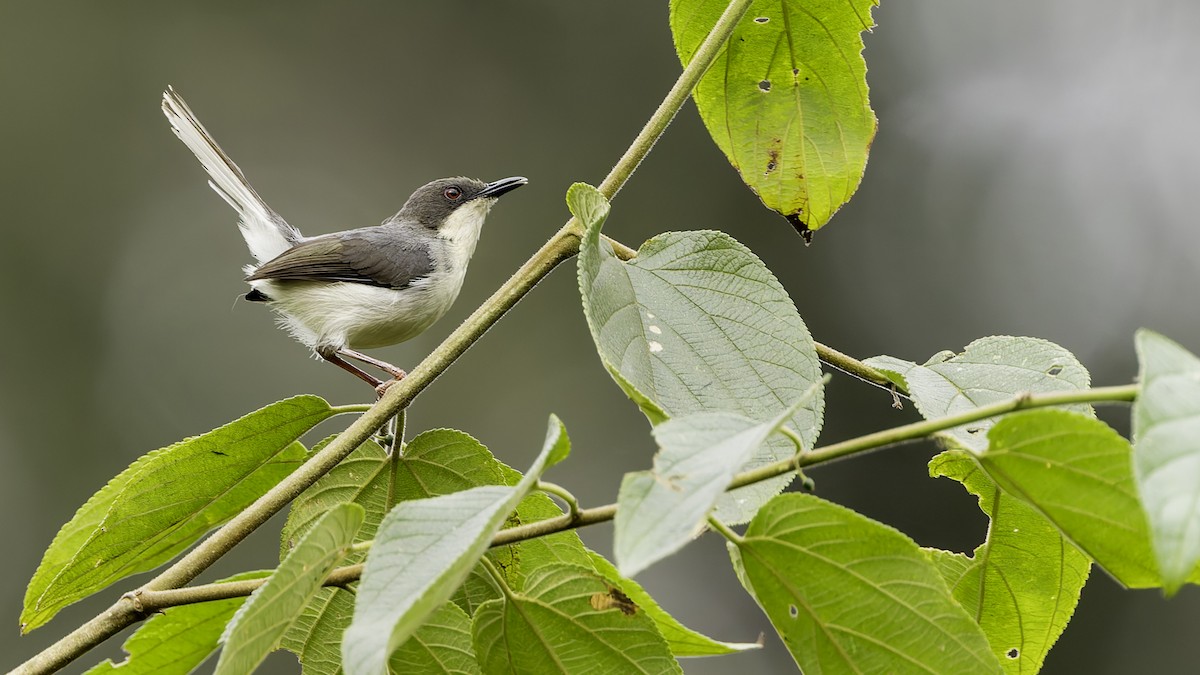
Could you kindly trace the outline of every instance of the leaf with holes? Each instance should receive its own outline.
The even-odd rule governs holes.
[[[1028,504],[998,489],[969,453],[955,450],[942,453],[930,461],[930,474],[935,477],[944,476],[957,481],[978,498],[980,506],[990,519],[986,540],[969,557],[937,550],[929,551],[956,599],[980,625],[1006,673],[1036,673],[1041,667],[1045,657],[1070,620],[1090,571],[1090,560],[1063,537],[1056,527]]]
[[[572,210],[588,227],[579,256],[579,279],[585,314],[600,357],[616,381],[656,425],[666,419],[705,411],[735,413],[762,423],[779,415],[822,379],[814,343],[790,298],[769,270],[750,251],[724,233],[708,231],[665,233],[646,242],[632,262],[621,262],[600,235],[603,217],[585,218],[591,211],[580,196],[593,194],[582,188],[572,192]],[[716,514],[727,523],[743,522],[793,478],[791,474],[729,492],[718,501]],[[820,390],[787,421],[810,449],[821,427],[824,399]],[[749,469],[793,455],[796,447],[785,438],[773,438],[764,443],[743,468]]]
[[[778,496],[760,510],[741,539],[734,542],[752,590],[803,673],[881,673],[904,672],[964,673],[997,673],[1001,671],[981,629],[951,597],[940,575],[912,541],[899,532],[845,508],[809,495],[789,494]]]
[[[1057,409],[1041,409],[1008,414],[993,427],[988,436],[989,446],[978,462],[1001,489],[1033,506],[1073,543],[1122,584],[1132,588],[1154,587],[1160,584],[1144,514],[1138,501],[1132,472],[1131,445],[1107,425],[1092,418]]]
[[[45,554],[28,587],[21,619],[23,633],[42,625],[64,607],[129,576],[152,569],[188,548],[205,533],[238,513],[299,466],[306,452],[295,439],[335,413],[324,400],[314,396],[299,396],[270,405],[215,430],[144,455],[95,494],[59,532]]]
[[[492,675],[503,673],[569,673],[573,675],[611,673],[678,673],[682,672],[652,620],[628,597],[590,569],[573,565],[555,564],[532,571],[523,592],[485,603],[475,615],[472,628],[474,646],[483,671]]]
[[[185,675],[195,670],[217,649],[219,640],[227,623],[246,600],[245,596],[167,608],[148,619],[122,646],[128,657],[118,664],[106,660],[88,670],[85,675]],[[216,582],[223,583],[265,578],[270,575],[270,571],[256,571],[239,574]]]
[[[959,355],[943,352],[922,365],[886,356],[867,359],[866,364],[894,375],[906,386],[921,415],[930,420],[969,411],[981,406],[1008,400],[1019,394],[1080,390],[1088,388],[1090,377],[1087,371],[1070,352],[1051,342],[1034,338],[1002,336],[991,336],[974,341]],[[973,452],[982,452],[987,446],[987,432],[998,418],[993,418],[943,432],[961,446]],[[1093,414],[1089,405],[1081,404],[1062,407],[1084,414]]]
[[[1138,487],[1149,521],[1153,544],[1166,593],[1172,595],[1196,569],[1200,556],[1200,406],[1200,359],[1169,339],[1155,332],[1143,329],[1137,333],[1136,342],[1140,365],[1140,391],[1133,408],[1134,461]]]
[[[710,136],[764,204],[787,218],[807,240],[850,198],[862,180],[869,148],[876,132],[876,119],[869,105],[862,35],[874,26],[871,11],[877,0],[755,0],[732,34],[726,46],[692,94]],[[725,0],[671,0],[670,22],[678,56],[686,66],[729,3]]]

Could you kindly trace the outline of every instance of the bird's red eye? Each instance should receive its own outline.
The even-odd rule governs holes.
[[[459,200],[462,195],[462,191],[458,188],[453,186],[445,189],[443,193],[445,198],[451,201],[455,201]]]

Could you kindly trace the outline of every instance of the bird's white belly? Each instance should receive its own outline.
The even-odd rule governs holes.
[[[456,298],[462,283],[462,274],[454,275],[436,273],[430,277],[418,280],[402,291],[353,282],[291,282],[257,281],[252,284],[272,299],[271,306],[280,313],[280,323],[297,339],[312,348],[322,347],[367,349],[392,345],[409,340],[424,331],[445,314]]]

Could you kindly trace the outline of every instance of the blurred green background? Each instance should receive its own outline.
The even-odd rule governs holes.
[[[273,207],[308,235],[372,224],[395,212],[413,188],[433,177],[527,175],[532,184],[504,200],[490,218],[458,305],[425,336],[376,354],[402,366],[415,364],[566,219],[562,195],[574,180],[599,182],[681,70],[671,45],[665,1],[470,3],[71,3],[7,0],[0,7],[0,505],[8,553],[3,558],[1,666],[12,667],[108,604],[133,581],[69,609],[31,636],[17,638],[17,619],[25,583],[57,529],[91,493],[141,454],[298,392],[318,393],[335,403],[368,401],[371,391],[337,369],[317,363],[275,326],[265,309],[242,302],[241,265],[249,261],[228,206],[206,187],[203,171],[158,112],[161,89],[174,84]],[[880,26],[866,38],[872,101],[881,125],[859,193],[807,249],[782,219],[762,209],[708,138],[690,103],[616,201],[606,231],[631,246],[667,229],[722,228],[753,248],[780,277],[816,338],[859,357],[885,353],[917,360],[988,334],[1034,335],[1056,341],[1076,353],[1101,385],[1128,382],[1136,370],[1131,333],[1148,325],[1200,351],[1200,318],[1195,309],[1200,243],[1193,202],[1199,178],[1197,5],[1188,2],[887,0],[874,14]],[[573,263],[560,268],[427,391],[410,410],[410,431],[450,425],[474,434],[510,465],[524,467],[537,451],[550,411],[566,421],[576,452],[552,477],[592,506],[613,500],[622,472],[648,467],[653,448],[644,419],[609,380],[594,352],[578,303]],[[1169,603],[1153,592],[1126,592],[1095,571],[1073,622],[1047,662],[1048,673],[1187,672],[1199,658],[1200,593],[1189,587]],[[813,471],[819,493],[906,531],[922,544],[968,551],[984,536],[986,521],[960,485],[925,477],[931,445],[911,445]],[[760,653],[683,663],[687,673],[791,672],[793,663],[767,622],[733,577],[720,541],[709,536],[638,578],[684,622],[722,639],[767,641]],[[914,411],[895,412],[882,392],[837,375],[830,386],[825,442],[912,420]],[[203,578],[274,564],[277,521]],[[612,530],[603,525],[581,532],[588,544],[608,552]],[[294,672],[294,659],[277,653],[263,672]],[[70,671],[120,652],[114,639]],[[1128,414],[1117,408],[1104,416],[1124,431]]]

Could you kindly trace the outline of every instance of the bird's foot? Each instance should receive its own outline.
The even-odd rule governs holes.
[[[401,381],[404,377],[406,375],[404,371],[397,369],[395,373],[389,373],[395,375],[394,379],[382,382],[375,386],[375,390],[378,398],[382,398],[387,391],[394,385]]]

